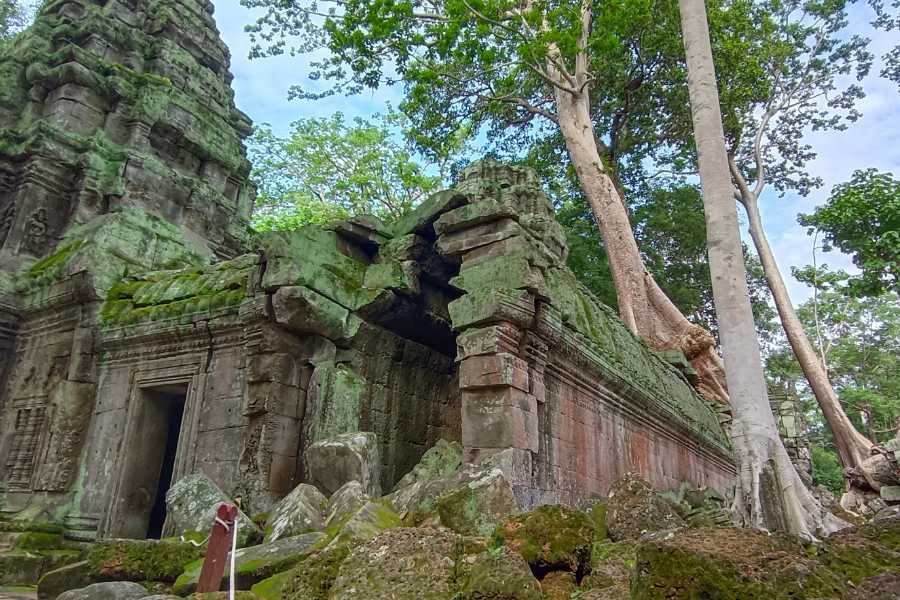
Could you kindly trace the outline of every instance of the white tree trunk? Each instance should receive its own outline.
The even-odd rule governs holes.
[[[587,87],[579,94],[560,89],[556,89],[556,101],[559,126],[583,191],[590,205],[607,250],[621,318],[628,328],[655,349],[681,349],[700,375],[699,391],[708,399],[724,403],[728,402],[723,366],[715,350],[715,341],[711,334],[702,328],[689,322],[659,287],[644,265],[623,200],[603,165],[596,143],[589,108]]]
[[[825,512],[803,484],[783,446],[769,403],[761,356],[750,302],[730,173],[727,158],[704,0],[679,0],[683,35],[689,75],[688,81],[695,139],[697,145],[707,227],[708,250],[714,299],[733,414],[732,435],[738,468],[733,510],[736,519],[745,525],[766,529],[787,531],[806,537],[836,529],[840,521]]]
[[[824,367],[811,344],[791,302],[789,294],[763,229],[756,197],[745,197],[742,202],[748,215],[750,233],[759,256],[768,285],[772,293],[781,322],[793,352],[799,363],[832,432],[840,460],[845,469],[853,468],[876,492],[881,486],[862,465],[870,456],[873,444],[855,428],[843,409],[829,379]]]

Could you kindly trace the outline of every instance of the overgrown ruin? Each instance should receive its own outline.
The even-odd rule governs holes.
[[[72,539],[159,537],[167,533],[164,496],[171,482],[202,472],[232,497],[240,496],[247,514],[264,512],[306,478],[304,454],[310,444],[345,432],[375,432],[381,450],[380,488],[387,493],[439,439],[462,442],[466,460],[475,463],[503,452],[501,466],[522,508],[548,504],[583,505],[629,471],[639,471],[657,488],[675,490],[684,482],[727,492],[735,471],[718,413],[692,389],[694,374],[684,357],[655,353],[625,329],[612,310],[595,300],[566,266],[566,238],[536,177],[525,169],[484,161],[465,170],[452,188],[434,195],[399,222],[389,227],[370,217],[253,237],[247,225],[253,198],[242,141],[250,130],[249,119],[234,107],[228,53],[214,25],[211,3],[201,0],[50,0],[31,29],[0,62],[0,290],[0,411],[0,514],[13,519],[53,521]]]

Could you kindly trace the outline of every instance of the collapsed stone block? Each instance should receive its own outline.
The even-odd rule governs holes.
[[[268,543],[283,538],[323,529],[325,525],[325,512],[328,502],[327,498],[314,486],[306,484],[300,484],[272,508],[266,521],[264,542]]]
[[[381,495],[380,480],[381,455],[377,437],[374,433],[355,432],[340,435],[316,442],[306,449],[304,456],[308,481],[327,494],[332,494],[349,481],[359,481],[366,493],[373,498]]]
[[[166,493],[166,507],[170,526],[175,535],[196,532],[204,534],[211,530],[218,506],[223,502],[232,502],[232,500],[208,478],[202,474],[197,473],[185,477],[176,482]],[[248,516],[239,510],[238,517],[238,546],[246,545],[248,541],[261,535],[259,529]]]

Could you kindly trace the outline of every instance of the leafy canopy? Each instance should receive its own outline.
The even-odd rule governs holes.
[[[339,112],[330,117],[301,119],[293,123],[288,138],[279,137],[266,125],[256,129],[249,146],[249,155],[254,165],[252,176],[259,193],[253,225],[258,229],[292,229],[308,223],[325,223],[355,215],[372,214],[387,222],[393,221],[405,214],[425,196],[439,187],[442,178],[437,174],[429,174],[396,139],[390,127],[393,122],[389,117],[372,122],[359,119],[347,124]]]
[[[860,297],[854,294],[848,284],[850,277],[845,273],[807,267],[793,270],[797,279],[814,287],[816,295],[798,308],[798,315],[815,347],[844,408],[858,430],[879,443],[893,437],[900,415],[900,380],[896,375],[900,370],[900,296],[895,292]],[[780,380],[794,382],[806,401],[814,440],[826,447],[830,445],[830,435],[789,347],[785,344],[781,350],[773,354],[768,363],[770,374]]]
[[[811,214],[800,215],[799,222],[809,227],[810,234],[817,229],[823,233],[826,251],[836,248],[851,256],[855,265],[862,271],[861,275],[849,278],[850,290],[858,294],[876,295],[889,290],[900,291],[900,182],[889,173],[880,173],[873,169],[855,171],[850,181],[837,185],[824,205],[819,207]]]
[[[2,47],[2,43],[13,36],[27,25],[30,19],[31,9],[19,0],[0,0],[0,47]]]

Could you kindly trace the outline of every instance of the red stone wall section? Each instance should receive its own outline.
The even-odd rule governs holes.
[[[533,172],[485,161],[465,171],[455,189],[464,199],[434,223],[439,251],[460,261],[460,273],[449,282],[464,294],[448,306],[453,326],[457,331],[459,383],[462,394],[462,438],[469,461],[478,461],[501,453],[521,501],[527,506],[555,502],[577,505],[598,494],[605,494],[613,481],[627,471],[639,471],[659,488],[676,488],[683,481],[727,490],[734,474],[728,441],[714,412],[673,366],[629,333],[614,314],[590,295],[565,266],[567,251],[564,234]]]

